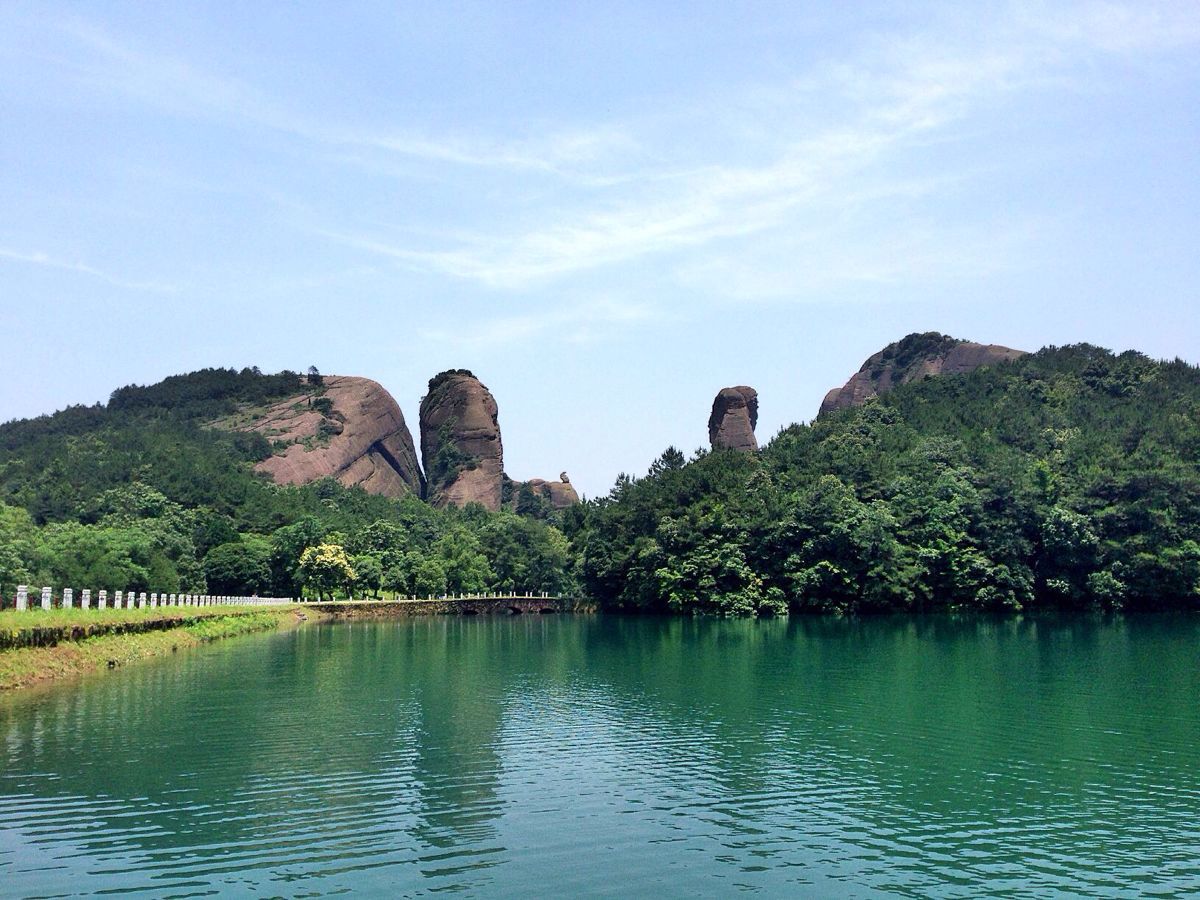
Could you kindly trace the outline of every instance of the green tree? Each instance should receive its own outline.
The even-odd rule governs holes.
[[[0,597],[11,591],[20,583],[28,583],[36,567],[36,542],[38,538],[37,530],[29,513],[24,509],[0,504]]]
[[[296,595],[305,581],[299,567],[304,551],[321,543],[327,530],[315,516],[306,516],[295,523],[276,529],[271,536],[272,547],[270,561],[272,576],[272,590],[281,595]]]
[[[137,527],[121,528],[64,523],[46,527],[40,548],[39,580],[55,585],[144,591],[175,592],[181,588],[177,570],[157,545],[154,536]]]
[[[351,559],[351,565],[356,575],[356,584],[362,590],[370,592],[371,596],[378,598],[384,579],[384,569],[380,556],[368,554],[358,554]]]
[[[266,594],[271,587],[271,571],[270,567],[271,547],[269,542],[260,538],[250,538],[243,541],[229,542],[216,546],[205,555],[203,565],[209,592],[214,594],[228,596],[250,596]]]
[[[306,586],[315,590],[322,599],[331,599],[335,591],[342,590],[348,591],[355,580],[356,574],[343,547],[337,544],[323,543],[313,547],[308,547],[300,555],[299,574]]]
[[[465,528],[457,527],[446,532],[433,546],[433,550],[438,559],[445,574],[446,590],[453,593],[466,592],[481,592],[487,589],[494,575],[477,537]]]
[[[445,569],[441,561],[437,557],[419,557],[413,561],[411,586],[413,594],[418,597],[429,596],[438,596],[447,592],[447,578]]]

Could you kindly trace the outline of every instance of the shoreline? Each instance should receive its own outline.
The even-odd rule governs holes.
[[[102,613],[77,611],[0,612],[0,697],[11,696],[33,688],[165,656],[226,638],[327,622],[445,616],[459,617],[606,613],[636,617],[720,621],[723,617],[697,616],[626,610],[604,610],[593,601],[554,598],[448,599],[433,600],[308,602],[278,607],[217,607],[165,613],[160,609],[109,610]],[[961,619],[1052,621],[1059,618],[1122,618],[1130,615],[1127,611],[1085,610],[988,611],[943,609],[934,611],[834,614],[811,611],[788,618],[889,619],[923,622]],[[1147,614],[1180,612],[1160,609]]]
[[[0,611],[0,697],[162,656],[230,637],[300,627],[311,622],[449,615],[454,616],[580,613],[595,613],[599,606],[587,601],[546,598],[449,598],[432,600],[307,602],[275,607],[254,606],[248,607],[224,606],[177,609],[165,613],[164,609],[15,611]]]
[[[136,662],[159,658],[229,637],[298,627],[311,619],[301,608],[290,606],[277,608],[220,608],[201,614],[142,616],[84,625],[75,624],[39,625],[32,623],[20,629],[7,628],[3,635],[10,643],[0,651],[0,697],[25,691],[31,688],[107,670],[114,670]]]

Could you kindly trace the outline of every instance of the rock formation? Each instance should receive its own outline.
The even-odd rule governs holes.
[[[525,484],[554,509],[562,509],[580,501],[565,472],[555,481],[533,479],[526,483],[511,482],[503,473],[503,452],[495,399],[484,385],[466,370],[449,370],[433,378],[420,408],[421,463],[400,407],[386,390],[370,379],[346,376],[326,376],[318,389],[298,384],[296,394],[267,406],[247,407],[210,425],[222,429],[259,432],[271,442],[276,453],[255,466],[279,484],[305,484],[330,476],[347,486],[358,486],[370,493],[397,498],[414,494],[439,507],[477,502],[495,511],[507,500],[514,509],[519,489]]]
[[[981,367],[1012,361],[1027,354],[1023,351],[996,345],[986,345],[960,340],[935,332],[911,334],[870,357],[844,387],[832,389],[826,396],[820,408],[821,413],[857,406],[902,384],[932,376],[965,374]]]
[[[565,472],[560,477],[560,481],[549,481],[539,478],[531,479],[526,482],[513,482],[511,507],[516,510],[520,491],[523,486],[527,486],[533,491],[534,495],[546,501],[554,510],[564,509],[581,501]]]
[[[360,486],[369,492],[394,497],[423,494],[423,481],[412,437],[399,405],[383,387],[369,379],[345,376],[325,376],[323,393],[300,392],[273,405],[246,421],[218,423],[228,427],[259,432],[284,450],[256,465],[280,484],[305,484],[330,475],[346,486]]]
[[[449,370],[434,377],[429,383],[429,390],[420,405],[420,425],[422,458],[426,475],[426,499],[435,506],[458,505],[477,502],[491,510],[500,509],[503,492],[503,453],[496,402],[486,387],[467,370]]]
[[[727,449],[749,452],[757,450],[758,446],[754,432],[758,416],[758,400],[756,391],[749,386],[723,387],[714,400],[708,426],[710,442],[714,450]]]

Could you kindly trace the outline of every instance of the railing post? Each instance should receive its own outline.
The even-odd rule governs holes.
[[[25,585],[18,585],[17,589],[16,604],[16,609],[20,611],[24,611],[28,609],[28,587]]]
[[[69,609],[73,608],[73,588],[64,588],[62,594],[62,609]]]
[[[97,609],[106,609],[108,605],[108,594],[106,589],[101,589],[98,594],[98,598]]]
[[[114,592],[114,600],[113,609],[122,609],[123,593],[120,589]]]
[[[52,587],[44,586],[41,592],[41,608],[44,610],[50,610],[52,607]]]
[[[90,609],[91,603],[91,589],[82,589],[81,594],[81,601],[80,603],[81,609]]]

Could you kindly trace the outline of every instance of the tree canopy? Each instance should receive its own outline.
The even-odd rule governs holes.
[[[1132,351],[1118,355],[1089,345],[1055,348],[964,376],[930,378],[899,387],[878,400],[782,430],[760,453],[699,452],[687,463],[670,447],[641,480],[622,475],[609,495],[566,517],[564,525],[588,592],[612,608],[744,614],[748,612],[979,609],[1197,607],[1200,595],[1200,369],[1182,362],[1156,362]]]

